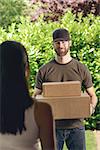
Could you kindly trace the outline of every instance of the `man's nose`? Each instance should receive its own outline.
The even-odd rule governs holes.
[[[62,46],[63,44],[62,40],[61,42],[60,40],[59,45]]]

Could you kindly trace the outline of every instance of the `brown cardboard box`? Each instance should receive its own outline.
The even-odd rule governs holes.
[[[90,116],[90,98],[89,96],[85,94],[81,94],[81,96],[69,97],[43,97],[42,95],[38,95],[36,98],[37,100],[46,102],[50,104],[52,108],[53,112],[54,119],[69,119],[82,118],[86,118]]]
[[[62,97],[69,96],[81,96],[81,85],[79,81],[69,81],[65,82],[53,82],[43,83],[43,96],[46,97],[61,97],[64,96]]]

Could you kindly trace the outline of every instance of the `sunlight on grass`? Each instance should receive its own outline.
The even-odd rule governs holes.
[[[96,150],[96,139],[94,134],[93,131],[91,131],[87,130],[86,133],[86,150]]]
[[[96,150],[96,141],[95,136],[93,132],[89,130],[87,130],[86,133],[86,150]],[[64,144],[64,149],[62,150],[68,150]]]

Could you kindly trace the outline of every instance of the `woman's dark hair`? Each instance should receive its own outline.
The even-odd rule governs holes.
[[[15,41],[4,41],[0,46],[0,132],[4,134],[5,133],[10,133],[15,134],[18,132],[21,134],[23,130],[26,130],[24,123],[24,118],[25,110],[33,104],[33,102],[29,94],[27,83],[25,76],[25,65],[28,64],[29,66],[28,59],[28,58],[25,47],[20,43]]]

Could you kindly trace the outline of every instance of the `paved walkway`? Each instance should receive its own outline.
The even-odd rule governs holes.
[[[94,131],[94,133],[96,138],[97,146],[97,150],[100,150],[100,130],[98,130]]]

